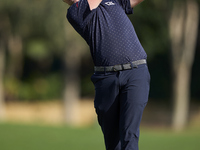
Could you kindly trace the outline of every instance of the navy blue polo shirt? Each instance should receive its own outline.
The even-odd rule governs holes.
[[[119,64],[123,64],[141,59],[146,59],[147,56],[136,34],[133,26],[127,15],[133,13],[133,11],[130,4],[130,0],[103,0],[96,9],[90,10],[90,8],[87,0],[81,0],[69,7],[67,14],[67,18],[70,23],[74,28],[85,40],[89,46],[93,60],[95,66],[110,66]]]

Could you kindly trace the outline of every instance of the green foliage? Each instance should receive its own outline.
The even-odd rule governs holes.
[[[5,87],[6,95],[7,99],[12,100],[22,100],[26,101],[43,100],[53,100],[61,97],[62,89],[63,85],[61,75],[57,74],[49,74],[51,75],[40,77],[36,77],[30,80],[22,82],[15,78],[6,78],[5,83]]]
[[[14,1],[8,0],[1,0],[0,5],[0,9],[1,15],[9,22],[8,31],[10,32],[6,32],[8,38],[7,41],[9,41],[10,36],[14,36],[16,35],[22,38],[23,50],[22,59],[21,57],[22,65],[21,76],[17,77],[15,74],[14,70],[8,70],[12,64],[9,63],[10,56],[15,55],[14,52],[15,50],[10,51],[8,45],[7,60],[5,78],[5,93],[6,99],[31,100],[47,99],[51,99],[60,98],[62,90],[63,85],[61,84],[63,79],[59,70],[61,65],[59,59],[62,59],[63,52],[66,46],[66,42],[64,28],[66,21],[67,21],[65,17],[67,10],[67,5],[60,1],[49,0],[35,1],[25,0],[27,1],[19,0]],[[13,76],[7,75],[8,71]],[[13,63],[14,61],[10,61]],[[13,57],[10,58],[14,59]]]
[[[67,22],[66,15],[68,6],[61,1],[49,0],[37,0],[33,1],[29,0],[0,0],[0,25],[6,24],[6,26],[1,34],[6,36],[0,36],[1,37],[7,37],[0,40],[4,41],[7,48],[6,57],[7,58],[5,74],[5,93],[6,99],[33,100],[58,98],[62,96],[62,90],[64,78],[62,75],[65,51],[75,42],[69,41],[74,38],[78,44],[71,48],[71,50],[81,48],[85,49],[83,42],[76,38],[77,36],[73,29],[69,30],[69,25]],[[170,61],[169,52],[170,46],[168,32],[168,20],[170,13],[172,0],[150,0],[152,1],[147,0],[134,8],[134,14],[130,16],[130,18],[134,25],[137,34],[144,48],[148,55],[148,62],[151,75],[151,85],[150,98],[169,98],[171,90],[170,84],[172,81],[170,77]],[[90,81],[90,77],[93,72],[93,65],[87,55],[90,55],[88,47],[88,52],[83,54],[84,50],[80,52],[83,57],[87,57],[87,59],[81,67],[81,72],[85,72],[84,74],[80,73],[81,77],[81,87],[83,96],[94,96],[94,87]],[[8,42],[10,37],[19,36],[22,40],[23,49],[20,59],[22,66],[9,70],[11,67],[9,61],[15,53],[15,50],[10,51]],[[197,64],[194,67],[195,72],[192,85],[194,95],[199,99],[199,88],[195,85],[199,85],[199,68]],[[15,71],[20,72],[18,77],[15,75]],[[86,68],[90,68],[90,70],[86,72]],[[195,58],[199,59],[199,54]],[[14,75],[11,78],[10,74]]]
[[[155,58],[156,55],[160,54],[164,54],[169,48],[170,44],[168,38],[168,22],[167,18],[169,14],[168,13],[168,6],[166,1],[161,1],[155,0],[153,1],[145,1],[138,6],[135,7],[134,11],[134,15],[130,16],[130,18],[132,21],[139,38],[148,56],[148,60],[150,61]]]
[[[91,82],[90,77],[92,76],[88,75],[87,76],[82,78],[81,84],[81,88],[82,90],[83,88],[82,93],[83,98],[84,96],[87,97],[87,96],[94,97],[95,92],[93,83]]]
[[[49,43],[43,40],[38,39],[36,40],[30,41],[27,46],[27,48],[26,52],[28,57],[35,60],[41,60],[46,58],[50,56],[48,55],[51,55],[51,51],[49,51],[48,44]]]

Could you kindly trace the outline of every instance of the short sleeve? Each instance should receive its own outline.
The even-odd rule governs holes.
[[[67,18],[70,23],[78,33],[82,36],[83,36],[83,23],[85,19],[88,15],[90,13],[90,9],[88,4],[87,1],[88,0],[82,0],[80,1],[75,3],[69,7],[67,14]]]
[[[118,2],[122,7],[125,11],[126,14],[133,14],[133,8],[131,8],[130,0],[115,0],[118,1]]]

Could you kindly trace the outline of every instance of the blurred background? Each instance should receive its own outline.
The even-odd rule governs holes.
[[[84,40],[78,35],[67,21],[66,16],[68,5],[61,1],[49,0],[17,0],[13,1],[9,0],[1,0],[0,3],[0,149],[5,150],[15,150],[28,149],[26,150],[43,149],[92,150],[104,149],[103,138],[99,127],[97,124],[96,116],[93,104],[94,92],[94,87],[90,80],[90,78],[93,73],[93,63],[90,54],[89,48]],[[151,88],[149,98],[149,102],[144,113],[141,125],[141,140],[140,144],[141,150],[180,150],[199,150],[200,146],[198,140],[200,136],[200,42],[200,13],[199,8],[200,4],[200,0],[146,0],[138,6],[134,8],[134,15],[128,15],[134,26],[140,40],[148,56],[148,64],[151,77]],[[77,138],[79,142],[77,145]]]

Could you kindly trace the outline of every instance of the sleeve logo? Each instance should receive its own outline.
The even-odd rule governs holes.
[[[106,2],[105,4],[109,6],[114,5],[116,4],[114,3],[110,1],[111,2]]]

